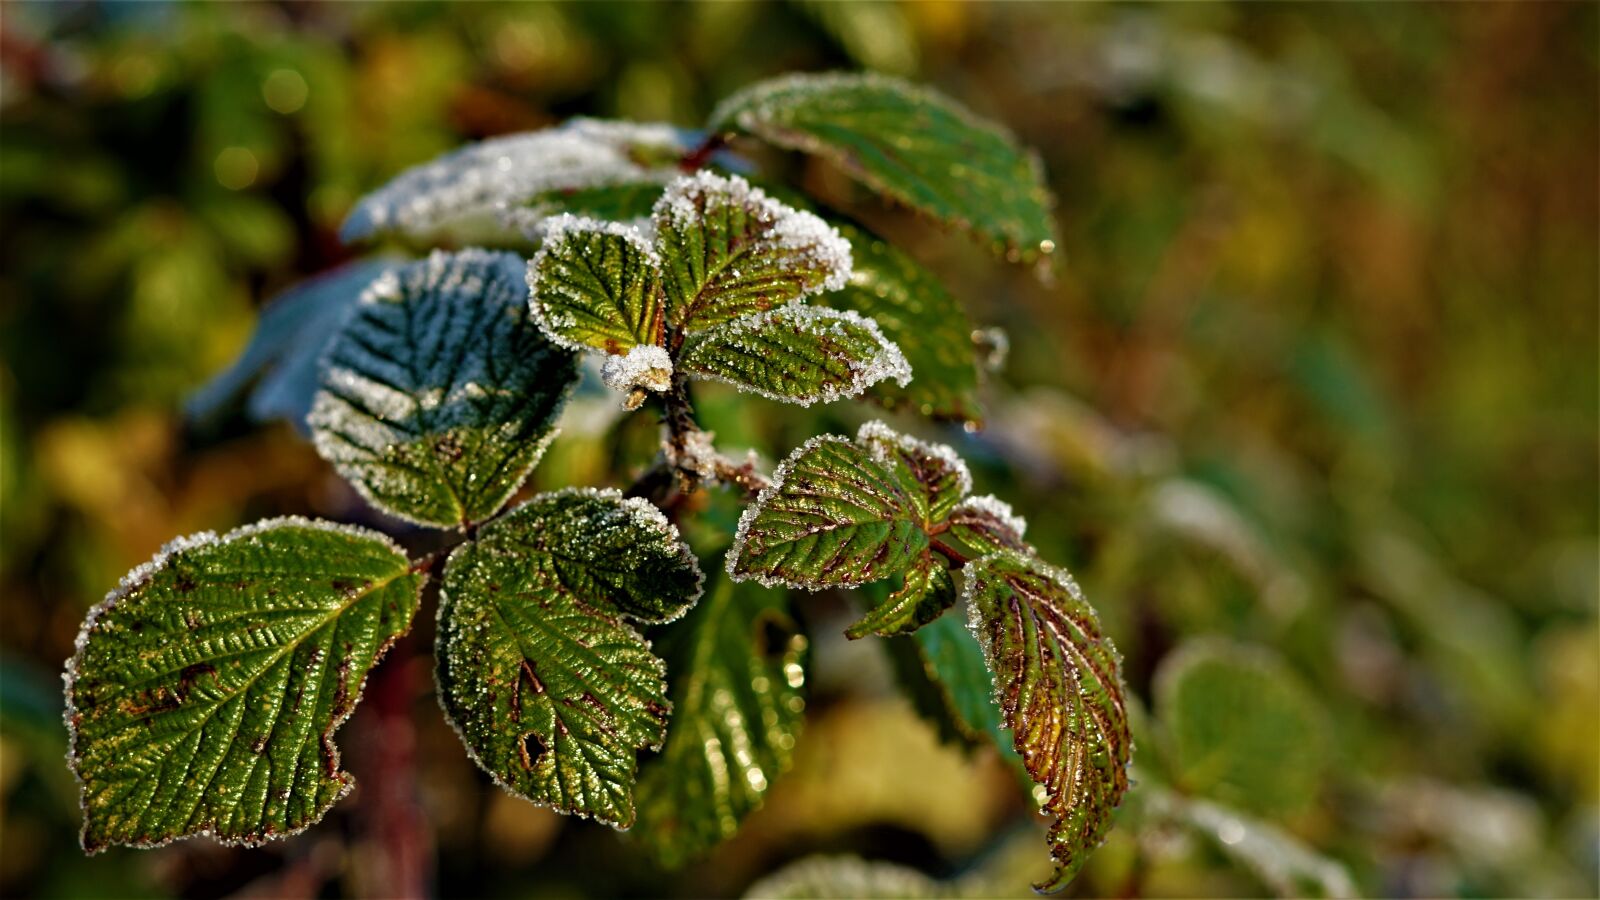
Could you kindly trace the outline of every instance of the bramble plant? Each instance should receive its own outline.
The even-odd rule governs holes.
[[[870,421],[853,436],[813,436],[766,476],[754,456],[731,456],[698,423],[688,383],[703,378],[797,405],[857,397],[942,420],[976,421],[983,346],[955,300],[909,256],[809,199],[761,179],[737,149],[752,141],[823,157],[876,193],[976,237],[1011,262],[1041,263],[1055,250],[1050,200],[1036,162],[1003,131],[938,95],[885,77],[839,74],[788,77],[750,87],[721,104],[704,131],[593,120],[485,141],[404,173],[354,208],[344,238],[471,249],[355,262],[271,305],[239,363],[194,398],[198,410],[246,396],[256,418],[287,417],[310,431],[317,450],[378,511],[442,534],[445,550],[412,558],[385,535],[351,526],[288,517],[173,541],[89,613],[66,673],[71,767],[82,784],[84,850],[152,845],[199,834],[249,846],[309,828],[354,786],[334,741],[374,667],[415,622],[426,584],[438,583],[436,678],[440,703],[473,760],[512,794],[638,833],[661,862],[678,865],[729,837],[790,762],[804,708],[805,644],[790,616],[791,590],[847,589],[882,581],[890,590],[847,633],[850,638],[907,635],[949,726],[972,739],[996,741],[1034,784],[1057,870],[1038,889],[1064,887],[1103,839],[1127,787],[1131,741],[1117,654],[1071,575],[1037,557],[1004,501],[974,494],[968,468],[953,450]],[[627,409],[660,409],[662,452],[628,492],[571,487],[509,505],[553,438],[585,353],[600,355],[599,375]],[[748,503],[736,528],[705,567],[677,530],[683,496],[722,488]],[[640,630],[679,619],[655,651]]]

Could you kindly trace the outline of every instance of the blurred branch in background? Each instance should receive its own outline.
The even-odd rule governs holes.
[[[710,860],[675,874],[654,871],[628,840],[507,799],[484,782],[434,715],[409,716],[432,688],[416,669],[391,665],[352,726],[352,764],[362,791],[315,834],[257,852],[193,843],[81,859],[56,676],[84,611],[165,537],[283,512],[371,517],[287,427],[258,432],[228,415],[189,430],[179,414],[186,394],[238,355],[265,299],[350,258],[336,227],[356,197],[401,169],[473,138],[544,126],[578,113],[695,123],[728,91],[778,71],[869,67],[930,81],[1039,147],[1058,199],[1063,263],[1052,286],[989,266],[983,252],[881,203],[860,211],[942,276],[976,322],[1010,334],[1009,363],[989,387],[989,428],[941,435],[975,463],[978,489],[1016,498],[1042,556],[1070,562],[1126,657],[1131,689],[1143,700],[1139,786],[1076,894],[1594,895],[1600,856],[1600,626],[1597,622],[1600,291],[1596,7],[1584,4],[1140,6],[922,3],[648,4],[83,4],[0,6],[0,845],[0,892],[7,895],[692,894],[866,892],[998,894],[1025,890],[1036,861],[991,835],[1034,826],[1002,760],[946,746],[899,700],[875,648],[839,638],[852,607],[827,595],[806,606],[815,654],[813,722],[766,808]],[[1241,688],[1215,715],[1318,722],[1325,756],[1295,776],[1292,805],[1241,806],[1241,772],[1206,769],[1207,732],[1174,716],[1160,698],[1199,635],[1221,635],[1303,688],[1287,698]],[[657,452],[655,423],[635,416],[607,436],[614,403],[579,392],[533,486],[631,483]],[[797,414],[709,389],[696,397],[705,428],[771,456],[812,433],[853,431],[861,411],[827,406]],[[861,197],[825,165],[782,160],[845,204]],[[410,639],[425,661],[431,625]]]

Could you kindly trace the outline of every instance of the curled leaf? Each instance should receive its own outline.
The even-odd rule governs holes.
[[[562,215],[550,225],[545,242],[528,267],[527,280],[535,319],[550,339],[572,350],[596,349],[611,354],[623,354],[636,345],[661,344],[663,329],[659,268],[661,261],[642,233],[632,226]]]
[[[491,224],[499,211],[544,197],[547,204],[552,193],[641,184],[656,188],[675,174],[677,160],[688,150],[683,133],[667,125],[576,119],[561,127],[500,137],[473,144],[406,171],[356,204],[341,228],[341,239],[350,242],[395,233],[423,243],[443,233],[466,232]],[[515,224],[528,226],[526,213]]]

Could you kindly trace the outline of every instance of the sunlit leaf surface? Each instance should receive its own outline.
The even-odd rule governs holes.
[[[380,278],[365,295],[328,352],[310,419],[317,448],[376,507],[410,521],[450,527],[484,519],[503,506],[541,456],[577,371],[571,354],[550,344],[530,319],[521,260],[514,255],[467,251],[457,254],[441,253]]]
[[[996,249],[1029,258],[1054,251],[1056,240],[1050,212],[1052,201],[1037,163],[1001,127],[981,119],[943,95],[891,77],[873,74],[794,74],[754,85],[726,99],[711,115],[712,130],[750,133],[777,145],[822,156],[876,190],[934,218],[961,227],[994,244]]]
[[[638,784],[639,837],[665,865],[676,866],[702,854],[734,834],[745,817],[760,806],[773,781],[789,767],[802,723],[805,639],[788,612],[786,592],[724,579],[680,622],[670,625],[659,644],[671,674],[672,718],[661,756],[644,764]]]
[[[556,342],[575,350],[590,349],[622,355],[635,346],[660,344],[663,332],[659,269],[660,261],[647,239],[637,228],[623,224],[562,215],[550,224],[544,244],[528,266],[527,279],[534,314],[542,330]]]
[[[152,562],[135,570],[89,616],[68,667],[67,720],[72,732],[70,762],[81,783],[84,814],[82,845],[92,853],[112,844],[147,846],[207,833],[229,843],[256,844],[314,825],[355,783],[342,769],[333,735],[355,707],[369,669],[411,625],[424,576],[412,571],[404,554],[384,537],[357,529],[298,519],[275,519],[218,537],[208,533],[176,541]]]
[[[531,801],[626,828],[635,820],[634,789],[638,750],[662,745],[669,709],[664,665],[629,621],[656,623],[678,618],[701,594],[701,574],[692,555],[660,511],[642,500],[622,498],[618,492],[570,489],[540,496],[483,527],[475,539],[454,550],[444,571],[437,650],[440,699],[472,757],[503,787]]]

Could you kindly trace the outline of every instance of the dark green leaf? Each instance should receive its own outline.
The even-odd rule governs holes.
[[[692,555],[660,511],[639,499],[623,499],[618,492],[571,489],[540,496],[483,527],[476,539],[454,550],[444,572],[437,651],[440,696],[448,717],[477,763],[512,793],[535,802],[625,828],[633,824],[636,751],[662,745],[669,708],[664,665],[627,620],[663,623],[679,616],[700,596],[701,574]]]
[[[726,177],[705,171],[672,182],[655,207],[656,248],[662,259],[669,325],[686,330],[704,329],[754,312],[765,311],[815,293],[843,288],[850,273],[850,245],[837,231],[815,215],[786,207],[736,175]]]
[[[1057,890],[1067,884],[1104,837],[1128,784],[1127,765],[1132,750],[1117,653],[1070,575],[1023,554],[1007,551],[991,555],[963,569],[963,591],[977,636],[993,673],[1004,724],[1012,733],[1013,745],[1042,791],[1041,809],[1057,819],[1048,833],[1057,870],[1053,878],[1037,886],[1042,891]]]
[[[734,546],[728,555],[728,570],[735,580],[756,579],[767,585],[783,584],[815,590],[830,586],[851,586],[875,581],[905,570],[929,544],[912,500],[896,477],[867,450],[837,436],[820,436],[805,443],[777,468],[772,485],[742,515]]]
[[[572,355],[548,343],[529,317],[520,258],[473,250],[455,254],[440,253],[379,279],[366,294],[328,352],[310,421],[318,450],[378,508],[402,518],[431,525],[450,526],[482,520],[495,513],[518,488],[554,434],[553,423],[577,374]]]
[[[898,347],[886,340],[874,322],[853,313],[788,304],[764,313],[757,313],[719,325],[691,338],[678,364],[687,373],[724,382],[771,399],[808,405],[859,395],[868,386],[891,378],[906,383],[912,373]]]
[[[341,768],[333,734],[351,713],[370,668],[410,626],[424,579],[392,543],[372,532],[297,519],[276,519],[232,532],[220,539],[209,533],[173,542],[155,560],[129,574],[118,589],[90,612],[68,667],[67,718],[72,732],[69,762],[81,781],[84,813],[83,847],[93,853],[111,844],[154,846],[182,837],[208,833],[228,843],[254,844],[300,831],[319,820],[355,783]]]
[[[624,224],[563,216],[551,223],[544,244],[527,269],[534,316],[547,337],[574,350],[595,349],[611,354],[624,354],[636,345],[657,345],[662,341],[663,327],[658,256],[638,229]]]
[[[834,223],[852,245],[853,264],[849,283],[841,290],[821,295],[813,302],[833,308],[857,312],[876,321],[888,338],[901,348],[916,377],[909,385],[898,386],[885,383],[874,386],[868,393],[889,409],[910,408],[935,419],[982,423],[982,410],[977,396],[978,370],[973,326],[962,307],[929,272],[887,242],[851,225]]]
[[[1283,662],[1265,649],[1203,640],[1188,643],[1162,662],[1156,680],[1159,719],[1170,743],[1174,782],[1185,791],[1209,796],[1239,807],[1270,815],[1302,811],[1314,798],[1325,768],[1326,733],[1317,703]]]
[[[710,128],[723,132],[747,132],[777,145],[823,156],[868,186],[938,220],[957,225],[1024,259],[1055,250],[1055,234],[1050,212],[1052,202],[1037,161],[997,125],[980,119],[947,97],[894,78],[872,74],[835,73],[791,75],[754,85],[725,100],[712,114]]]
[[[527,225],[527,216],[514,216],[511,223],[496,223],[499,211],[554,192],[643,184],[656,189],[675,173],[677,160],[688,150],[681,131],[665,125],[576,119],[558,128],[505,136],[473,144],[406,171],[359,202],[342,225],[341,237],[348,242],[391,233],[426,243],[442,237],[471,235],[489,228]]]
[[[802,722],[805,640],[787,611],[786,592],[723,579],[687,617],[669,627],[660,644],[672,675],[673,716],[661,756],[645,763],[637,787],[641,837],[665,866],[677,867],[733,835],[744,818],[759,807],[772,782],[789,767]]]

